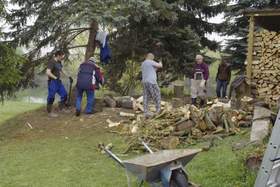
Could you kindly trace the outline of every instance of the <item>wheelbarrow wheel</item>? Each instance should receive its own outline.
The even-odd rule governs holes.
[[[176,170],[172,172],[172,174],[170,182],[170,187],[189,187],[188,182],[188,178],[184,173],[182,170]]]

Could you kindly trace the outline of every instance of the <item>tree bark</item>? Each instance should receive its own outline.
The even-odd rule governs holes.
[[[98,23],[94,20],[93,20],[90,25],[90,29],[91,27],[89,34],[88,42],[85,54],[85,61],[87,60],[94,55],[95,50],[96,46],[96,42],[95,39],[98,29]]]

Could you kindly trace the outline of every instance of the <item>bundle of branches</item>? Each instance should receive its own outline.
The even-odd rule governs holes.
[[[181,145],[189,143],[194,141],[206,139],[206,137],[213,136],[217,136],[223,138],[230,135],[233,135],[241,131],[239,127],[250,126],[252,119],[251,111],[234,110],[229,107],[229,104],[219,103],[211,104],[213,105],[200,109],[192,105],[188,105],[178,108],[174,108],[168,103],[166,103],[164,108],[161,113],[155,116],[151,119],[143,119],[141,115],[136,116],[132,121],[122,126],[120,124],[120,132],[128,137],[128,146],[125,152],[136,150],[144,150],[139,140],[141,139],[148,143],[154,150],[163,149],[173,149]]]

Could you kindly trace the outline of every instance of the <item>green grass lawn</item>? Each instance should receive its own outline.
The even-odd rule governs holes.
[[[30,111],[38,108],[42,106],[42,104],[34,104],[25,102],[17,101],[13,101],[9,100],[11,101],[5,101],[3,105],[1,103],[0,106],[0,126],[5,121],[20,114],[24,112]]]
[[[53,134],[47,135],[43,132],[44,128],[31,130],[26,127],[21,127],[26,120],[37,115],[40,121],[47,118],[39,118],[45,113],[42,110],[31,113],[24,117],[20,115],[15,118],[11,118],[22,112],[38,108],[40,105],[12,102],[8,101],[5,106],[0,108],[1,122],[17,128],[25,128],[20,132],[26,134],[25,138],[8,138],[0,139],[0,187],[80,187],[122,187],[126,186],[126,175],[124,169],[111,159],[99,152],[96,145],[100,142],[108,143],[112,142],[114,146],[113,151],[120,154],[125,148],[125,139],[119,135],[110,133],[103,127],[106,124],[93,124],[89,119],[82,123],[74,117],[67,117],[67,119],[56,122],[55,126],[68,121],[72,121],[70,128],[86,128],[82,131],[68,132],[67,128],[54,135]],[[229,137],[222,141],[217,141],[215,146],[209,151],[200,153],[186,168],[192,181],[206,187],[249,187],[254,185],[255,173],[247,171],[243,166],[243,162],[232,150],[232,144],[248,138],[248,134]],[[135,155],[118,155],[124,159],[134,156]],[[133,186],[137,186],[134,177],[133,179]],[[53,121],[45,121],[46,125]],[[87,122],[89,126],[83,127]],[[36,134],[35,138],[31,137]],[[194,146],[199,148],[199,145]]]

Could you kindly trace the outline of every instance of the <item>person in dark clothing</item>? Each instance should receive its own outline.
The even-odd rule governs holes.
[[[229,64],[223,59],[222,58],[222,63],[219,65],[217,74],[216,79],[217,84],[216,89],[216,93],[218,98],[224,98],[226,97],[227,87],[230,81],[231,77],[231,71],[230,64]]]
[[[99,84],[103,84],[104,82],[104,78],[99,67],[95,64],[96,60],[92,57],[87,61],[85,62],[80,65],[78,74],[77,78],[77,82],[76,89],[77,87],[76,100],[76,116],[80,116],[81,110],[81,104],[84,91],[85,93],[86,91],[87,99],[87,103],[85,111],[86,114],[92,114],[94,113],[93,108],[94,104],[95,90],[99,88]]]
[[[49,116],[52,117],[57,117],[58,115],[52,112],[52,106],[54,102],[56,93],[60,95],[59,109],[63,111],[66,104],[67,98],[67,93],[65,88],[60,78],[62,73],[64,74],[62,70],[63,67],[62,62],[65,56],[64,52],[62,51],[59,51],[55,52],[54,56],[48,63],[46,73],[48,77],[48,88],[47,107],[47,111]],[[72,80],[71,76],[68,78]]]

